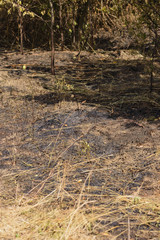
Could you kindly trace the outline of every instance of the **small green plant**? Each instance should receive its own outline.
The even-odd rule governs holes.
[[[74,89],[74,87],[70,84],[67,83],[65,79],[65,76],[61,77],[63,78],[56,78],[54,86],[55,90],[62,91],[69,91]]]
[[[91,149],[89,143],[86,141],[84,140],[80,142],[80,147],[81,155],[86,155],[88,158],[90,155]]]

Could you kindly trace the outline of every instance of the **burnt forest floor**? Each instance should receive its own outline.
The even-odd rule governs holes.
[[[136,51],[126,50],[115,52],[96,51],[92,53],[82,52],[56,52],[55,59],[56,76],[50,75],[50,52],[39,51],[26,51],[24,55],[14,52],[0,51],[0,211],[1,215],[0,228],[0,239],[8,240],[13,239],[58,239],[73,240],[82,239],[108,240],[115,239],[160,240],[160,234],[160,97],[160,63],[157,59],[154,64],[154,80],[152,93],[150,93],[150,62]]]

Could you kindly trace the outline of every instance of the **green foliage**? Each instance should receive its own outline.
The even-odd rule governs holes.
[[[73,90],[73,86],[72,85],[67,83],[65,79],[65,77],[61,77],[63,78],[56,78],[54,85],[54,89],[61,92],[64,91],[68,91]]]
[[[56,44],[60,45],[60,35],[63,36],[64,44],[77,49],[85,48],[87,41],[93,48],[93,39],[95,35],[101,28],[105,28],[106,30],[113,31],[117,30],[121,32],[128,31],[130,35],[137,40],[137,44],[148,43],[149,39],[155,40],[160,25],[160,4],[158,1],[150,0],[151,1],[145,0],[141,1],[135,0],[130,1],[128,0],[113,0],[109,1],[105,0],[97,1],[99,0],[65,0],[67,1],[57,0],[53,2],[55,19],[54,28],[55,38]],[[27,0],[0,0],[1,12],[8,13],[3,18],[3,23],[0,24],[0,30],[2,33],[2,39],[12,39],[16,43],[14,39],[17,34],[15,31],[15,26],[17,19],[17,10],[21,12],[23,16],[23,21],[25,32],[27,37],[24,39],[28,45],[32,47],[49,46],[48,40],[50,35],[50,31],[49,26],[51,14],[50,6],[48,0],[33,0],[35,1]],[[6,29],[10,28],[14,30],[6,33],[6,31],[2,30],[6,24]],[[6,37],[7,34],[12,37]],[[160,41],[157,38],[156,41]],[[10,44],[9,40],[8,44]]]

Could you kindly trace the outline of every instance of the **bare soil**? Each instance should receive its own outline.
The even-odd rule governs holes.
[[[78,238],[78,234],[68,238],[61,238],[53,233],[45,238],[40,236],[36,238],[30,226],[31,233],[30,237],[26,238],[24,229],[17,235],[17,224],[11,227],[16,230],[7,230],[3,216],[0,225],[0,239],[78,239],[96,239],[100,240],[115,239],[149,239],[160,240],[160,141],[160,114],[159,61],[155,63],[156,69],[154,77],[154,91],[150,95],[149,88],[149,82],[148,63],[140,54],[122,51],[118,52],[103,52],[89,53],[83,52],[77,57],[78,52],[56,52],[56,76],[50,76],[50,53],[39,51],[26,52],[23,56],[18,53],[4,52],[0,53],[0,179],[0,206],[3,213],[13,206],[23,206],[29,197],[35,203],[37,198],[47,196],[54,193],[51,203],[52,207],[65,210],[79,206],[84,209],[86,218],[92,213],[92,224],[87,229],[83,227],[84,232]],[[8,220],[7,227],[11,224]]]

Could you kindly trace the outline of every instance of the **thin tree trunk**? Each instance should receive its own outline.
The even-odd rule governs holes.
[[[101,17],[103,19],[101,19],[103,23],[104,19],[104,10],[103,12],[104,5],[103,0],[101,0]]]
[[[64,36],[62,22],[62,2],[63,1],[59,0],[59,12],[60,26],[61,42],[61,49],[63,52],[64,44]]]
[[[94,31],[93,30],[93,20],[92,7],[93,5],[91,0],[88,5],[89,5],[89,14],[90,28],[90,43],[93,48],[94,43],[93,36]]]
[[[53,30],[54,24],[54,12],[52,0],[49,0],[51,11],[51,71],[52,75],[55,75],[55,45],[54,32],[54,28]]]
[[[19,20],[19,24],[20,38],[20,51],[23,56],[23,15],[20,9],[20,7],[18,8]]]
[[[155,36],[154,41],[154,49],[152,51],[152,57],[151,64],[150,69],[151,67],[150,78],[150,93],[152,93],[153,89],[154,75],[153,77],[154,71],[154,66],[155,58],[157,57],[158,49],[158,30],[157,25],[154,32]]]
[[[76,39],[76,32],[75,25],[76,21],[75,16],[75,5],[74,4],[76,3],[73,2],[73,6],[72,10],[73,12],[73,16],[72,29],[73,33],[72,38],[72,48],[74,46],[75,49]]]

